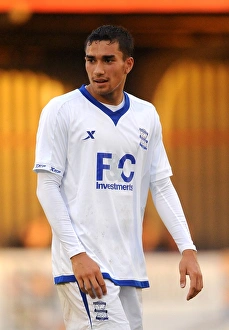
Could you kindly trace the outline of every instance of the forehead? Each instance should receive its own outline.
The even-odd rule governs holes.
[[[85,49],[86,55],[96,56],[101,55],[99,56],[110,55],[122,56],[122,53],[119,48],[119,43],[117,42],[116,41],[111,43],[109,40],[104,40],[100,41],[93,41],[90,45],[89,43],[87,44]]]

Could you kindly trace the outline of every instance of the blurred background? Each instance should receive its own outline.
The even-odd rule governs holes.
[[[195,301],[186,303],[184,293],[180,293],[178,270],[179,256],[175,246],[156,212],[149,195],[145,216],[143,241],[152,286],[145,294],[145,330],[179,330],[229,329],[229,287],[228,283],[229,209],[229,170],[229,0],[196,1],[166,0],[155,3],[149,0],[143,1],[117,0],[113,3],[87,1],[81,3],[74,1],[0,0],[0,211],[0,329],[21,330],[63,329],[58,301],[52,282],[50,252],[50,229],[36,197],[36,175],[32,172],[37,125],[42,107],[53,97],[79,87],[87,81],[84,66],[84,41],[91,30],[103,24],[123,25],[133,34],[135,41],[135,65],[127,80],[126,91],[152,102],[156,107],[162,121],[164,141],[174,173],[172,179],[180,197],[200,258],[206,283],[205,289]]]

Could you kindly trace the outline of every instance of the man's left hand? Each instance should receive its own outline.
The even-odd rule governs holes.
[[[183,289],[186,285],[186,276],[189,276],[190,280],[190,287],[189,291],[187,295],[187,300],[189,300],[193,298],[202,290],[203,286],[203,279],[199,264],[197,260],[196,251],[190,250],[184,250],[182,254],[182,258],[179,265],[180,277],[180,285]]]

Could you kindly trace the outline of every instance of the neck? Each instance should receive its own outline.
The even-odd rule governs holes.
[[[95,92],[91,86],[90,84],[87,86],[86,87],[87,91],[98,101],[102,103],[113,105],[118,105],[122,102],[123,98],[123,90],[116,90],[109,93],[103,93]]]

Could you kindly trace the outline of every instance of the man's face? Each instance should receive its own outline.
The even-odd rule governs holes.
[[[123,53],[119,49],[119,45],[117,42],[111,43],[108,41],[94,41],[90,46],[89,43],[86,47],[86,54],[85,58],[86,62],[86,69],[88,76],[90,84],[87,88],[90,93],[99,101],[104,103],[113,104],[118,104],[122,101],[123,95],[123,90],[127,74],[129,73],[133,66],[133,58],[129,57],[125,59],[123,57]]]

